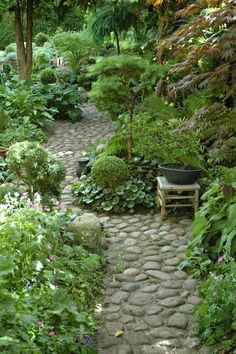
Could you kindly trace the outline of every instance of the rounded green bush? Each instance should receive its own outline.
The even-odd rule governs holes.
[[[72,78],[72,73],[70,69],[68,68],[58,68],[56,69],[55,70],[55,75],[57,79],[59,82],[70,83],[70,82]]]
[[[46,85],[49,84],[56,82],[55,70],[51,68],[44,68],[46,69],[42,70],[40,77],[41,82]]]
[[[119,185],[120,185],[129,178],[129,173],[128,168],[125,162],[121,159],[117,157],[113,156],[107,156],[105,155],[98,158],[93,164],[91,173],[94,180],[96,184],[104,188],[110,188],[115,189]]]
[[[63,164],[50,156],[46,149],[37,143],[25,141],[13,144],[8,150],[7,159],[8,168],[16,177],[25,183],[30,193],[35,192],[39,192],[43,197],[46,195],[53,195],[57,197],[60,195],[61,185],[65,177],[65,168]]]
[[[39,33],[35,36],[34,41],[36,45],[36,46],[41,47],[48,41],[49,37],[47,34],[41,32]]]

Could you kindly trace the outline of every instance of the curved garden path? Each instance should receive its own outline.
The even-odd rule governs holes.
[[[212,353],[208,349],[199,347],[199,340],[193,330],[193,318],[191,311],[195,304],[199,303],[199,298],[197,297],[195,281],[177,268],[180,262],[184,259],[188,233],[191,220],[182,218],[182,220],[168,219],[163,222],[158,214],[141,214],[117,216],[100,216],[110,234],[109,247],[106,252],[108,259],[108,268],[105,278],[104,302],[97,313],[102,323],[102,327],[98,335],[98,354],[175,354]],[[68,206],[72,204],[71,185],[76,179],[75,171],[77,159],[90,143],[100,138],[104,138],[112,135],[113,131],[112,123],[108,121],[102,113],[98,112],[95,106],[87,103],[83,105],[83,119],[75,124],[64,121],[56,123],[55,133],[49,140],[47,147],[53,155],[63,161],[67,168],[66,182],[62,197],[62,203]],[[119,334],[118,338],[114,334]]]

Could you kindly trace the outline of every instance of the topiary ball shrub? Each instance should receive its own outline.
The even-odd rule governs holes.
[[[55,83],[57,80],[55,74],[55,70],[51,68],[44,68],[46,69],[42,70],[40,77],[41,82],[46,85],[48,84]]]
[[[61,82],[66,83],[70,83],[72,79],[72,73],[70,69],[68,68],[58,68],[56,69],[55,70],[55,75],[58,81]]]
[[[49,37],[47,34],[41,32],[39,33],[35,36],[34,41],[36,45],[36,46],[41,47],[48,41]]]
[[[61,184],[65,177],[65,168],[63,164],[50,156],[46,149],[39,144],[34,142],[23,141],[25,142],[16,143],[9,148],[7,156],[7,162],[9,170],[20,180],[26,184],[28,192],[32,195],[36,192],[39,192],[45,199],[52,196],[59,197],[61,189]]]
[[[5,52],[6,54],[14,52],[16,52],[16,43],[10,43],[7,47],[6,45]]]
[[[114,189],[125,181],[129,178],[129,174],[128,167],[125,162],[121,159],[115,156],[109,156],[105,155],[98,158],[94,163],[92,167],[91,173],[92,177],[97,185],[106,188],[110,188]]]

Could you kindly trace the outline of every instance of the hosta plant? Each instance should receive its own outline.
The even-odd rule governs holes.
[[[155,203],[155,193],[153,193],[153,184],[147,180],[147,182],[134,178],[132,178],[120,185],[114,190],[113,188],[103,188],[97,185],[91,177],[86,178],[88,179],[82,181],[76,182],[73,186],[73,191],[77,202],[89,206],[93,210],[103,211],[110,212],[115,212],[117,213],[127,211],[132,213],[139,207],[150,208],[154,207]]]

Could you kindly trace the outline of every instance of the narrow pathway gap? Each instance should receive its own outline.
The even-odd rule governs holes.
[[[178,220],[173,218],[162,221],[159,214],[155,215],[145,214],[101,216],[102,221],[110,234],[109,247],[106,253],[109,262],[107,272],[104,279],[105,287],[103,303],[100,312],[96,314],[101,319],[102,326],[98,335],[98,354],[185,354],[208,353],[207,348],[199,348],[200,342],[193,330],[194,320],[191,312],[195,304],[200,303],[196,290],[196,282],[184,272],[178,270],[179,263],[186,258],[185,252],[191,220],[187,219]],[[67,121],[56,122],[55,134],[50,137],[47,147],[50,152],[64,163],[67,169],[67,175],[62,197],[62,204],[72,206],[71,184],[76,180],[76,165],[78,157],[88,148],[89,144],[98,139],[107,138],[112,135],[114,131],[112,123],[93,105],[85,103],[83,107],[83,119],[75,124]]]

